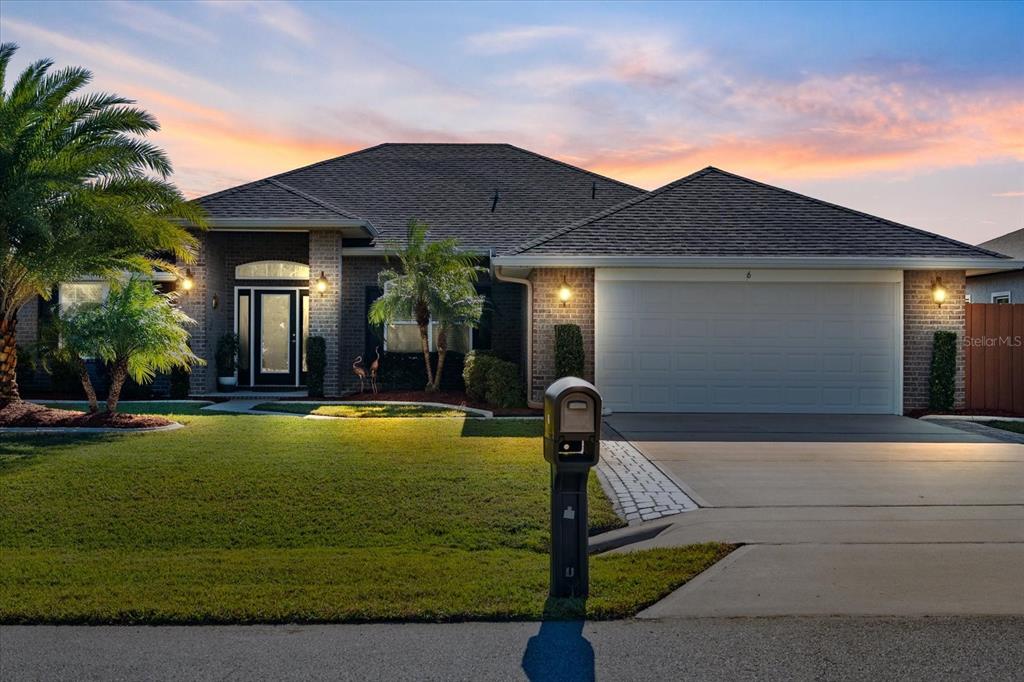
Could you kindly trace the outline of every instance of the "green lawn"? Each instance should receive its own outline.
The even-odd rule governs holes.
[[[983,423],[987,426],[1018,433],[1024,433],[1024,422],[1006,421],[990,421]]]
[[[386,418],[405,417],[465,417],[467,413],[456,408],[444,408],[411,404],[376,404],[350,405],[298,403],[279,401],[260,404],[253,409],[262,411],[342,417],[382,417]]]
[[[274,416],[187,414],[181,405],[163,405],[188,428],[169,432],[80,436],[22,436],[0,439],[0,622],[172,623],[507,619],[540,618],[546,602],[548,473],[540,454],[540,422],[445,419],[300,420]],[[593,557],[588,618],[624,617],[657,600],[728,552],[727,545],[705,546]],[[591,521],[598,528],[619,524],[595,480],[591,484]],[[554,611],[572,616],[582,605],[568,600],[555,605]]]

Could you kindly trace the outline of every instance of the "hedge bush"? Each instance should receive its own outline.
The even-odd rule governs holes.
[[[491,358],[487,371],[487,381],[486,402],[492,405],[505,408],[525,406],[524,391],[520,378],[519,365],[496,358]]]
[[[381,390],[424,390],[427,382],[422,353],[402,353],[384,352],[381,356],[378,384]],[[448,350],[440,384],[440,390],[463,391],[464,355]],[[364,367],[368,368],[375,355],[364,356]],[[436,368],[437,352],[430,354],[431,365]]]
[[[575,324],[561,324],[555,326],[555,379],[569,376],[582,377],[584,369],[584,349],[582,332],[579,326]]]
[[[324,397],[324,377],[326,366],[326,343],[324,338],[319,336],[310,336],[307,340],[306,352],[307,362],[307,389],[310,397]]]
[[[463,381],[467,397],[471,400],[482,402],[486,400],[487,386],[487,378],[494,356],[492,352],[474,350],[467,354],[465,358],[463,372]]]
[[[935,410],[948,411],[953,410],[955,391],[956,353],[957,333],[948,331],[938,331],[934,333],[933,352],[930,369],[929,386],[929,408]]]
[[[189,372],[183,368],[176,367],[171,370],[169,384],[169,394],[171,399],[183,399],[188,398],[190,387],[189,376]]]

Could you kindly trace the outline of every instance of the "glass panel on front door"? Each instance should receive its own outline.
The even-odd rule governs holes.
[[[276,294],[264,293],[261,297],[261,352],[260,365],[261,373],[270,374],[285,374],[291,371],[291,355],[290,351],[293,333],[291,326],[293,293]]]

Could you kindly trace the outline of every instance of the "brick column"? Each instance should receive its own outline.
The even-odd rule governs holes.
[[[188,264],[178,263],[179,268],[191,270],[194,287],[187,293],[179,288],[179,303],[182,310],[198,324],[189,328],[191,348],[195,354],[206,361],[206,366],[194,366],[191,371],[189,380],[190,386],[189,391],[191,395],[202,395],[216,390],[216,371],[214,353],[217,340],[211,313],[211,296],[215,293],[220,294],[222,270],[218,252],[209,233],[198,234],[199,242],[195,262]]]
[[[533,287],[532,393],[531,400],[541,402],[546,389],[555,379],[555,324],[579,324],[583,335],[585,359],[584,366],[584,379],[594,382],[594,270],[589,268],[534,269],[530,276]],[[563,275],[572,292],[572,298],[564,306],[557,295],[563,281]]]
[[[309,335],[324,337],[326,345],[326,364],[324,380],[324,392],[326,396],[337,396],[340,392],[339,375],[342,284],[342,239],[340,233],[328,231],[310,231],[309,236],[310,293]],[[317,291],[316,284],[322,271],[328,282],[327,290],[322,294]]]
[[[951,331],[957,333],[957,360],[954,407],[961,408],[965,405],[965,368],[964,343],[966,331],[965,304],[965,271],[905,271],[903,292],[904,300],[904,333],[903,406],[904,412],[927,408],[929,401],[929,379],[935,331]],[[936,278],[940,278],[947,291],[946,301],[940,307],[933,300],[932,287]]]

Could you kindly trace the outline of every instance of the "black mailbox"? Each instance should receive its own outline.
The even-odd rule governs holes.
[[[551,384],[545,394],[544,456],[551,466],[551,595],[557,597],[586,597],[589,589],[587,484],[590,470],[599,461],[602,401],[595,387],[587,381],[574,377],[565,377]]]

